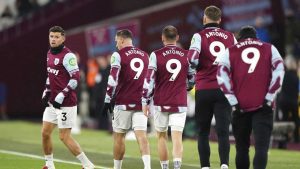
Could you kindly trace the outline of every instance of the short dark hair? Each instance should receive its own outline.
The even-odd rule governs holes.
[[[62,27],[58,26],[54,26],[49,29],[49,33],[52,32],[60,32],[62,36],[63,35],[64,36],[65,35],[65,31]]]
[[[116,34],[116,36],[124,38],[128,38],[132,39],[133,37],[133,36],[131,31],[127,29],[122,29],[124,30],[118,30]]]
[[[211,5],[211,6],[206,7],[204,11],[204,14],[211,20],[216,21],[220,20],[222,13],[220,9],[221,8],[219,8],[215,6]]]
[[[257,38],[257,36],[256,29],[252,26],[246,25],[248,26],[243,26],[240,30],[238,34],[238,38],[237,39],[239,40],[249,38]]]
[[[178,36],[178,32],[176,28],[177,27],[171,26],[173,25],[169,25],[165,27],[164,28],[162,32],[162,35],[166,37],[166,39],[171,40],[176,40],[177,34]]]

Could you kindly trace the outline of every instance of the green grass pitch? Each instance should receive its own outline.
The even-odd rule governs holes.
[[[42,149],[41,144],[41,124],[21,121],[8,121],[6,122],[0,122],[0,169],[41,169],[44,164]],[[112,137],[109,133],[95,130],[83,130],[80,135],[74,135],[74,136],[88,156],[96,165],[104,168],[113,168],[112,145],[113,142]],[[269,153],[268,169],[300,169],[300,152],[294,151],[289,151],[272,149]],[[193,140],[184,140],[184,152],[182,169],[200,169],[197,149],[197,143]],[[136,141],[126,141],[126,151],[125,158],[123,162],[123,169],[141,169],[143,166]],[[57,128],[53,134],[54,154],[54,158],[67,161],[68,162],[74,162],[78,163],[77,159],[70,154],[65,146],[59,141]],[[152,165],[152,169],[160,169],[159,162],[156,145],[157,146],[155,137],[151,137],[150,140]],[[211,169],[219,169],[219,162],[217,150],[217,144],[211,142]],[[56,169],[80,169],[80,165],[61,162],[56,162]],[[235,154],[235,150],[234,145],[231,146],[230,161],[230,168],[235,168],[234,162]],[[30,154],[36,156],[37,158],[4,153],[3,150],[19,153]],[[252,147],[251,150],[251,160],[252,160],[254,152]],[[168,147],[171,148],[171,142]],[[172,159],[171,154],[170,155],[170,159]]]

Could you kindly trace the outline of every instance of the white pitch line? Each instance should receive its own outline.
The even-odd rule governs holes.
[[[13,151],[4,150],[0,149],[0,153],[6,154],[10,154],[13,155],[26,157],[38,159],[44,160],[44,157],[32,154],[25,153]],[[65,163],[68,164],[79,165],[81,166],[82,164],[78,162],[64,160],[58,159],[54,159],[55,162]],[[106,167],[101,166],[97,166],[94,168],[103,169],[111,169]]]

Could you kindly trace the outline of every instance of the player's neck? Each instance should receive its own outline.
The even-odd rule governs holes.
[[[133,44],[131,43],[127,43],[123,45],[123,48],[128,47],[133,47]]]
[[[63,49],[64,48],[64,44],[62,44],[56,47],[50,47],[50,51],[51,53],[56,55],[56,54],[60,53]]]
[[[215,22],[209,22],[211,23],[206,23],[204,26],[204,28],[215,27],[219,27],[221,26],[217,23]]]

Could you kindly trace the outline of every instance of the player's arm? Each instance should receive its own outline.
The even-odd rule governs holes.
[[[199,61],[199,56],[201,49],[201,37],[199,33],[195,33],[197,34],[194,34],[192,39],[191,42],[191,43],[188,54],[188,60],[191,65],[192,68],[195,69],[198,67]]]
[[[157,66],[156,54],[153,51],[150,56],[150,59],[148,67],[147,73],[144,80],[142,96],[142,101],[143,111],[145,115],[148,115],[148,106],[149,104],[154,91]]]
[[[189,64],[188,70],[187,81],[187,91],[188,91],[192,90],[195,84],[195,69],[192,68],[190,62]]]
[[[231,106],[234,106],[238,104],[238,102],[236,97],[234,94],[231,82],[230,73],[231,75],[231,67],[229,59],[229,51],[227,48],[226,50],[222,57],[218,57],[218,63],[217,80],[219,85],[221,90],[222,90],[225,95]]]
[[[60,107],[63,102],[65,97],[67,97],[70,93],[71,91],[76,89],[78,85],[80,77],[79,68],[78,66],[76,57],[74,53],[67,53],[64,57],[63,61],[63,65],[68,72],[69,73],[70,79],[66,87],[55,97],[55,101],[52,105],[56,108],[60,108]]]
[[[280,89],[283,81],[284,73],[284,66],[282,58],[277,49],[272,45],[271,49],[272,51],[272,77],[269,88],[268,87],[268,92],[265,98],[268,102],[273,102],[275,96],[277,91]]]
[[[121,58],[119,54],[120,53],[114,52],[111,57],[111,67],[110,74],[108,78],[108,82],[106,94],[104,103],[111,103],[112,98],[113,99],[116,87],[118,83],[119,75],[119,73],[121,69]]]

